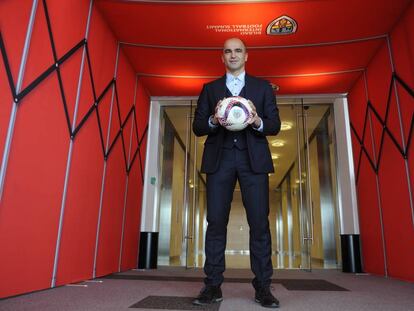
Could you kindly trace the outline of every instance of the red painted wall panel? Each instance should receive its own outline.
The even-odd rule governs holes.
[[[412,163],[413,155],[410,149],[409,154],[408,162],[405,163],[394,147],[386,139],[385,143],[392,146],[387,148],[388,152],[384,154],[384,169],[380,171],[381,182],[387,190],[383,193],[384,209],[384,225],[386,232],[387,251],[389,263],[389,275],[414,282],[414,268],[412,264],[414,261],[414,255],[413,206],[410,206],[410,193],[408,187],[409,182],[412,190],[414,179],[414,172]],[[395,71],[408,85],[414,91],[414,2],[407,10],[405,15],[393,30],[391,37],[393,60]],[[402,129],[397,128],[404,131],[405,140],[407,140],[412,119],[414,115],[414,99],[398,85],[397,92],[399,107],[401,114]],[[408,165],[410,180],[407,180],[406,173],[406,165]]]
[[[100,276],[108,274],[118,270],[120,251],[122,224],[122,217],[123,213],[126,178],[125,166],[122,151],[122,144],[120,138],[116,144],[109,157],[107,162],[104,193],[102,207],[102,213],[100,226],[96,276]]]
[[[50,18],[51,26],[58,56],[62,56],[78,43],[84,38],[90,4],[91,0],[84,0],[82,1],[47,1],[47,6]]]
[[[11,0],[4,0],[0,2],[0,27],[9,57],[10,64],[13,76],[16,82],[20,65],[26,35],[33,1],[31,0],[22,0],[18,2]]]
[[[121,269],[123,271],[137,267],[138,243],[138,239],[140,231],[140,227],[142,194],[142,185],[141,172],[139,164],[139,161],[135,161],[130,172],[128,180],[128,190],[126,204],[126,219],[124,227],[124,234],[122,254]]]
[[[365,88],[364,77],[362,73],[360,77],[357,81],[353,86],[351,91],[348,96],[348,102],[349,116],[353,126],[356,132],[356,134],[351,130],[351,135],[352,141],[354,166],[356,171],[358,170],[359,160],[361,149],[360,143],[358,140],[356,135],[361,139],[362,139],[366,106],[365,93]]]
[[[141,158],[143,170],[145,168],[145,164],[147,160],[146,157],[147,139],[147,137],[149,136],[145,135],[142,141],[142,143],[140,149]],[[148,159],[149,162],[152,159]]]
[[[141,159],[141,163],[139,162],[139,158],[136,159],[137,163],[135,164],[142,166],[142,170],[146,169],[145,168],[146,154],[146,145],[148,134],[148,132],[144,132],[148,126],[150,103],[150,97],[146,89],[140,80],[138,80],[137,92],[136,105],[138,130],[139,140],[141,141],[140,150]]]
[[[110,81],[114,78],[117,53],[117,45],[116,40],[112,33],[99,12],[94,5],[92,14],[88,42],[89,51],[91,56],[91,64],[95,88],[98,97],[102,93]],[[106,143],[109,117],[111,104],[112,92],[112,87],[108,92],[108,96],[106,96],[99,106],[102,128],[104,142]],[[92,102],[88,102],[91,95],[83,97],[80,103],[82,106],[81,110],[86,112]],[[86,84],[86,82],[81,86],[90,88],[90,83]],[[90,82],[88,77],[87,81]]]
[[[18,3],[16,1],[9,0],[5,1],[0,1],[0,28],[8,56],[15,86],[17,82],[18,75],[27,29],[27,23],[21,23],[21,21],[29,21],[32,4],[32,0],[25,0]],[[2,160],[5,141],[10,118],[10,114],[12,106],[12,96],[2,58],[0,60],[0,145],[0,164]]]
[[[394,61],[396,72],[408,85],[414,91],[414,9],[414,5],[411,5],[407,12],[400,22],[395,28],[391,37],[391,41],[393,49]],[[414,113],[414,99],[401,85],[397,85],[401,113],[405,140],[407,141],[412,120]],[[411,146],[409,150],[408,156],[409,170],[411,178],[411,189],[414,189],[414,153]]]
[[[134,98],[135,82],[136,79],[135,74],[128,60],[122,51],[119,56],[117,75],[117,80],[116,78],[117,85],[118,97],[120,104],[121,102],[120,108],[121,120],[124,121],[129,110],[133,106],[134,102]]]
[[[407,181],[405,174],[405,165],[403,159],[387,135],[384,141],[384,152],[381,163],[381,168],[379,171],[379,176],[381,188],[381,196],[384,224],[388,269],[389,275],[402,279],[414,281],[414,267],[412,263],[414,262],[414,236]]]
[[[48,33],[44,7],[41,0],[37,7],[35,20],[31,37],[31,41],[27,60],[25,73],[23,81],[22,89],[28,86],[31,82],[45,71],[54,64],[53,55]]]
[[[413,187],[414,161],[414,156],[410,149],[408,153],[408,169],[411,177],[407,180],[405,159],[387,133],[381,148],[382,155],[380,160],[378,173],[381,202],[374,198],[366,198],[376,190],[375,172],[367,165],[363,156],[365,164],[360,167],[358,184],[360,223],[363,253],[366,272],[385,274],[381,266],[384,262],[381,257],[382,243],[386,243],[387,270],[389,276],[414,281],[414,270],[412,264],[414,260],[414,239],[412,211],[410,200],[409,186]],[[368,97],[381,116],[382,120],[385,120],[386,105],[391,78],[391,60],[395,65],[395,72],[412,88],[414,79],[413,63],[414,51],[414,2],[391,32],[391,44],[392,59],[386,43],[379,50],[367,67]],[[386,122],[387,127],[394,137],[399,146],[403,148],[402,130],[406,143],[414,111],[414,99],[398,85],[397,90],[391,85],[392,90],[388,115]],[[357,102],[364,100],[360,92],[354,87],[350,92],[350,100],[351,122],[358,127],[362,120],[352,111],[357,111],[358,106]],[[379,121],[373,117],[373,130],[378,156],[383,128]],[[383,215],[384,239],[382,236],[375,212],[381,210]]]
[[[0,202],[0,247],[6,256],[0,256],[0,298],[50,287],[51,283],[57,236],[69,150],[70,139],[56,73],[54,72],[23,99],[18,110],[3,196]],[[92,277],[97,225],[104,161],[96,114],[93,113],[74,139],[68,178],[67,196],[63,202],[65,209],[57,272],[57,285],[88,279]],[[126,170],[122,148],[122,142],[119,138],[108,159],[103,200],[103,210],[98,253],[98,273],[105,274],[118,271],[120,248],[122,215],[125,198]],[[90,1],[70,1],[64,4],[55,0],[47,0],[58,58],[84,38]],[[88,44],[96,92],[98,97],[114,76],[117,47],[116,39],[95,7],[92,14]],[[27,24],[21,21],[28,20],[32,1],[21,1],[17,7],[15,1],[1,1],[0,14],[1,29],[16,81]],[[140,169],[138,159],[131,172],[124,238],[124,267],[131,268],[136,265],[140,209],[142,193]],[[54,62],[42,2],[39,0],[24,81],[25,87]],[[73,117],[83,48],[81,48],[60,67],[71,122]],[[133,105],[135,75],[128,62],[122,56],[118,78],[121,112],[125,115]],[[88,67],[86,59],[77,118],[77,124],[94,101]],[[6,115],[7,127],[9,115],[11,100],[4,70],[0,66],[0,80],[2,121],[0,125],[0,146],[2,155],[4,144],[4,133],[3,111]],[[104,141],[106,141],[112,93],[110,89],[99,105]],[[149,99],[145,89],[139,84],[140,94],[136,101],[137,110],[148,111]],[[142,130],[148,122],[148,114],[138,114]],[[112,133],[119,130],[119,122],[114,109]],[[20,22],[15,24],[16,10]],[[125,140],[129,144],[129,135]]]
[[[125,231],[123,243],[122,255],[121,270],[126,270],[137,266],[137,259],[139,238],[141,217],[142,187],[143,187],[142,178],[144,174],[145,160],[145,145],[146,139],[144,138],[141,148],[132,165],[132,169],[129,175],[129,179],[126,206],[126,213]],[[132,161],[132,158],[137,147],[139,139],[145,134],[144,131],[148,123],[149,111],[149,97],[139,80],[138,79],[137,88],[136,101],[137,121],[138,125],[137,128],[139,137],[136,136],[135,127],[133,129],[131,147],[130,153],[128,158]]]
[[[122,136],[119,137],[107,161],[107,169],[105,181],[105,188],[102,208],[101,231],[98,250],[97,275],[103,275],[119,269],[119,260],[121,248],[122,226],[126,188],[126,165],[123,150],[123,145]],[[120,117],[122,122],[125,120],[127,113],[134,103],[135,75],[131,69],[129,64],[123,53],[120,53],[118,58],[117,83],[117,91]],[[118,105],[116,105],[116,98],[114,98],[112,113],[110,135],[110,143],[115,139],[115,135],[120,128],[118,109]],[[123,131],[126,156],[128,156],[129,146],[129,136],[130,132],[128,127]]]
[[[78,106],[77,107],[76,122],[76,126],[78,126],[82,120],[83,116],[85,116],[90,108],[94,103],[94,96],[92,84],[92,81],[90,77],[90,72],[89,68],[87,64],[86,55],[85,60],[84,68],[82,74],[82,81],[80,93]],[[72,122],[73,122],[73,118],[75,106],[76,97],[74,97],[75,101],[71,101],[71,105],[69,106],[69,110]],[[79,77],[79,73],[77,73],[75,75],[77,83]],[[80,66],[80,62],[79,64],[78,71],[79,72]],[[100,91],[96,90],[97,94]],[[77,91],[77,84],[75,89]],[[110,81],[110,79],[107,80]]]
[[[405,14],[397,25],[394,29],[391,36],[392,49],[394,57],[394,64],[396,68],[399,75],[408,83],[413,86],[414,84],[414,61],[413,57],[414,49],[414,5],[411,5],[407,10]]]
[[[362,137],[364,122],[365,114],[367,102],[366,97],[366,91],[364,79],[364,75],[362,72],[357,82],[353,86],[348,96],[349,108],[349,115],[353,125],[358,134],[361,139]]]
[[[26,291],[49,287],[51,282],[55,246],[60,203],[62,192],[65,161],[65,154],[68,144],[68,134],[65,128],[63,109],[59,94],[56,74],[52,74],[21,102],[16,121],[2,200],[0,204],[1,215],[0,219],[0,234],[2,238],[0,245],[7,256],[3,256],[0,260],[0,274],[3,280],[9,280],[0,284],[0,297],[20,293],[23,287]],[[50,45],[48,45],[43,6],[39,4],[36,15],[30,46],[23,86],[31,82],[44,70],[53,63]]]
[[[0,282],[0,297],[12,295],[27,291],[49,287],[51,283],[54,255],[55,250],[64,176],[69,139],[65,123],[63,111],[59,95],[56,74],[53,74],[24,100],[18,111],[2,200],[0,204],[0,234],[2,254],[8,254],[0,257],[0,271],[1,279],[8,282]]]
[[[398,99],[397,98],[394,85],[393,86],[389,104],[387,120],[386,121],[387,127],[392,136],[394,137],[397,142],[399,146],[403,147],[403,141],[401,129],[401,123],[400,119],[402,118],[400,111],[401,102],[396,100]],[[378,137],[378,142],[380,142],[379,138]]]
[[[411,192],[414,188],[414,154],[413,143],[411,143],[408,149],[407,162],[410,179]]]
[[[12,108],[14,104],[13,101],[13,97],[9,85],[7,81],[7,77],[5,69],[2,62],[0,62],[0,104],[1,102],[0,109],[0,164],[2,161],[4,150],[8,129],[9,123],[10,121]]]
[[[375,165],[378,163],[379,156],[381,144],[381,136],[383,131],[383,127],[381,121],[377,118],[375,113],[371,110],[369,110],[368,115],[371,121],[367,119],[366,132],[365,136],[366,140],[364,143],[368,152],[369,152],[371,158]],[[370,121],[371,123],[371,128],[370,125]]]
[[[74,112],[77,94],[81,63],[82,58],[83,48],[78,49],[60,68],[61,77],[64,91],[69,118],[71,125],[73,124],[74,116]],[[89,106],[94,101],[89,100]],[[62,54],[58,54],[58,58],[62,56]]]
[[[134,94],[136,77],[134,73],[131,68],[129,63],[122,51],[120,51],[118,61],[117,71],[116,86],[117,91],[114,95],[112,109],[111,121],[109,139],[109,146],[114,140],[120,128],[120,122],[123,123],[127,115],[134,103]],[[128,131],[124,131],[124,140],[126,143],[129,133]],[[125,146],[127,153],[129,148],[129,147],[128,145]],[[107,127],[105,127],[105,131],[107,131]],[[118,138],[121,140],[121,137]]]
[[[91,53],[91,59],[92,71],[94,75],[94,80],[95,86],[98,92],[103,90],[111,79],[114,77],[114,72],[116,60],[117,42],[111,31],[99,11],[98,11],[94,5],[90,27],[90,32],[88,40],[90,55]]]
[[[64,220],[57,278],[57,285],[92,278],[98,215],[103,168],[103,154],[98,129],[97,119],[94,113],[74,140],[72,157],[71,161],[67,194],[65,205],[65,216]]]
[[[58,285],[90,278],[92,272],[100,189],[99,184],[102,178],[102,167],[98,164],[103,157],[100,142],[96,116],[92,115],[88,121],[75,138],[72,151],[68,147],[67,154],[70,158],[69,164],[67,193],[62,203],[65,210],[64,215],[56,280]],[[89,6],[89,1],[68,3],[48,2],[48,9],[58,58],[62,56],[85,37]],[[72,129],[82,57],[84,48],[82,47],[61,66],[62,78]],[[82,82],[80,105],[82,107],[90,106],[93,102],[92,90],[85,56],[84,70]],[[86,112],[79,109],[76,118],[78,124]],[[73,25],[68,30],[69,24]]]
[[[385,120],[387,103],[390,86],[392,70],[391,72],[390,60],[387,43],[385,41],[384,43],[370,63],[367,68],[367,80],[368,98],[373,106],[375,108],[382,120]],[[373,128],[372,127],[377,156],[379,150],[382,131],[382,126],[378,126],[379,122],[375,120]],[[401,136],[397,137],[401,142]]]
[[[104,126],[105,132],[105,139],[106,139],[108,128],[109,126],[109,136],[108,147],[109,149],[111,145],[114,141],[119,131],[120,127],[119,115],[122,104],[120,101],[118,106],[115,93],[115,89],[112,104],[106,107],[112,110],[110,112],[108,109],[109,116],[108,120],[110,123]],[[122,145],[121,137],[119,137],[119,140]]]
[[[363,145],[364,145],[365,149],[369,156],[369,157],[375,166],[378,160],[378,151],[380,144],[375,138],[375,129],[382,129],[382,126],[378,125],[380,124],[375,118],[374,114],[370,111],[369,110],[366,122],[366,126]],[[370,128],[370,119],[371,117],[372,130],[372,132]]]
[[[379,210],[378,193],[376,183],[376,177],[374,172],[371,168],[365,155],[363,154],[361,161],[361,165],[358,183],[358,194],[360,233],[363,258],[363,266],[365,271],[367,272],[381,275],[384,274],[384,262],[383,249],[381,235],[380,214]]]
[[[150,102],[149,93],[147,93],[147,91],[145,87],[140,79],[138,79],[137,87],[136,104],[136,111],[138,128],[138,132],[139,138],[141,138],[147,125],[148,125],[149,115]]]
[[[351,136],[352,146],[353,156],[354,166],[356,173],[358,170],[359,160],[361,149],[361,148],[360,144],[355,135],[356,134],[352,134]]]
[[[367,69],[367,79],[369,99],[380,115],[384,120],[386,109],[386,105],[391,76],[392,71],[391,70],[387,44],[384,42],[379,49],[377,53],[371,61]]]
[[[403,131],[404,137],[404,141],[407,142],[410,130],[411,125],[412,117],[414,113],[414,99],[409,93],[401,84],[397,83],[397,89],[400,106],[400,112],[402,119]],[[410,79],[406,80],[404,78],[404,82],[408,84],[408,87],[412,90],[414,90],[414,83],[409,82]],[[397,74],[399,74],[399,70],[397,68]]]

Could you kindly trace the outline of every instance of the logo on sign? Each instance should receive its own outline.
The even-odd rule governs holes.
[[[297,25],[296,21],[292,18],[287,16],[281,16],[276,19],[270,23],[269,24],[267,28],[267,34],[270,35],[282,35],[295,33],[297,29]]]

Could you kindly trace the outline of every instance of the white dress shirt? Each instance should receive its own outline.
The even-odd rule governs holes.
[[[238,96],[245,85],[245,72],[240,73],[237,77],[236,77],[231,74],[227,72],[226,75],[226,85],[229,90],[233,96]]]

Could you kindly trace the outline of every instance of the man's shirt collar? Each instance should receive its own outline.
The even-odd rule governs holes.
[[[246,72],[244,71],[241,73],[236,77],[231,74],[232,73],[226,72],[226,82],[231,82],[236,79],[239,79],[237,80],[244,82],[245,80],[245,78]]]

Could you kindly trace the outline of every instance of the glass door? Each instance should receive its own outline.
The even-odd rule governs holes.
[[[199,267],[203,265],[204,255],[204,238],[206,225],[205,214],[206,200],[205,177],[200,172],[200,161],[204,144],[204,138],[197,138],[192,131],[193,112],[195,103],[189,100],[187,101],[176,101],[173,105],[169,104],[163,105],[161,110],[160,133],[161,140],[160,147],[160,202],[158,265],[194,267]]]
[[[312,256],[311,252],[313,240],[313,214],[311,180],[311,169],[309,153],[309,138],[307,113],[307,109],[302,100],[300,105],[295,106],[296,113],[297,137],[297,177],[294,181],[298,184],[297,191],[297,201],[299,205],[300,236],[301,254],[301,259],[300,268],[309,271],[312,269]]]
[[[206,180],[205,175],[200,173],[201,159],[205,138],[200,138],[194,135],[192,130],[193,114],[193,109],[188,109],[190,110],[187,115],[186,140],[185,176],[184,180],[185,224],[185,264],[186,268],[190,268],[203,266],[204,258],[204,241],[206,226]]]
[[[269,174],[269,194],[270,212],[269,219],[272,238],[272,259],[274,268],[287,269],[337,268],[340,264],[339,224],[337,211],[336,156],[333,108],[328,104],[317,104],[291,98],[279,101],[279,110],[282,123],[282,129],[278,136],[267,136],[276,172]],[[160,126],[160,189],[159,210],[160,214],[158,264],[191,268],[203,266],[205,232],[207,227],[206,216],[206,176],[200,172],[202,154],[206,137],[196,137],[192,131],[192,126],[195,101],[181,101],[167,102],[162,106]],[[249,268],[249,229],[242,202],[239,187],[235,188],[227,232],[226,263],[229,268]]]

